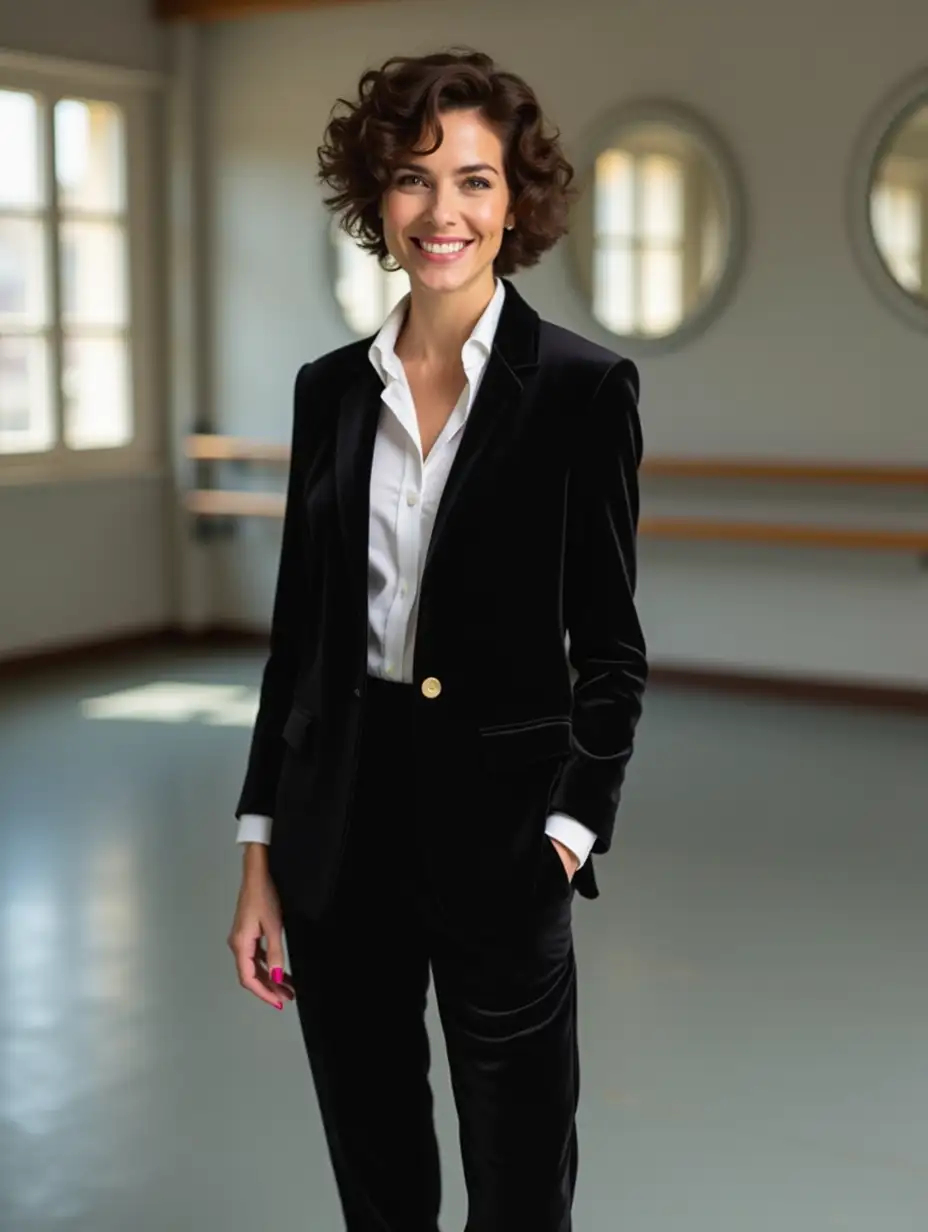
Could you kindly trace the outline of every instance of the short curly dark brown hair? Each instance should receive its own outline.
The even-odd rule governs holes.
[[[449,110],[477,109],[501,138],[515,227],[505,232],[494,269],[503,276],[531,266],[566,233],[574,173],[561,148],[559,130],[548,131],[537,96],[520,76],[499,70],[489,56],[472,49],[457,49],[418,57],[395,56],[360,77],[357,101],[338,99],[332,109],[322,145],[318,146],[319,180],[332,191],[323,201],[332,212],[340,215],[340,226],[385,267],[389,255],[379,214],[380,199],[392,181],[393,168],[407,153],[432,154],[444,138],[438,115]],[[435,134],[435,143],[427,149],[414,149],[427,132]]]

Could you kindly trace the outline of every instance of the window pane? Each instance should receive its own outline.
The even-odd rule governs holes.
[[[634,229],[633,210],[634,165],[631,155],[619,150],[610,150],[597,157],[595,172],[594,213],[594,231],[596,235],[631,237]]]
[[[68,324],[123,326],[126,322],[126,285],[125,232],[121,226],[103,223],[65,222],[61,224],[61,277],[63,317]]]
[[[683,318],[682,287],[682,254],[678,251],[665,251],[655,250],[642,253],[642,319],[640,323],[642,333],[660,335],[670,332],[677,328]]]
[[[682,237],[683,223],[683,182],[682,167],[678,160],[661,155],[649,155],[640,161],[641,182],[642,223],[639,234],[653,240],[679,241]]]
[[[54,437],[48,361],[48,343],[44,337],[0,337],[0,453],[16,453],[46,450],[51,447]]]
[[[132,430],[129,396],[128,346],[124,338],[84,338],[69,336],[64,340],[63,387],[65,402],[65,441],[73,449],[114,447],[127,444],[131,438]]]
[[[36,98],[27,93],[0,90],[0,206],[39,207],[42,203],[42,191],[40,125],[40,108]]]
[[[905,289],[918,293],[922,284],[921,261],[921,198],[917,190],[907,186],[897,185],[882,185],[874,189],[871,199],[871,219],[877,245],[892,274]]]
[[[55,143],[57,180],[61,208],[110,212],[120,212],[125,208],[123,118],[119,109],[113,104],[67,99],[59,102],[55,109]]]
[[[629,247],[617,245],[613,247],[596,248],[594,259],[594,314],[607,329],[620,334],[631,334],[635,332],[634,292],[632,254]]]
[[[920,198],[917,189],[901,186],[882,186],[874,191],[871,204],[872,218],[878,241],[884,250],[911,254],[917,251],[920,243]]]
[[[380,328],[389,310],[409,289],[408,275],[402,270],[388,273],[381,268],[374,257],[362,249],[343,230],[333,228],[332,237],[336,250],[337,272],[335,283],[335,295],[347,323],[352,330],[361,335],[373,333]]]
[[[0,218],[0,326],[9,329],[16,326],[40,326],[46,324],[47,302],[43,226],[41,222],[26,219]]]

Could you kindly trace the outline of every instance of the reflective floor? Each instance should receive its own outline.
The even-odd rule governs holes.
[[[575,908],[581,987],[581,1162],[576,1232],[923,1232],[928,1221],[928,772],[928,718],[654,689],[649,694],[614,851],[597,865],[604,897]],[[141,653],[101,665],[4,681],[0,708],[0,1228],[5,1232],[152,1232],[294,1230],[338,1232],[342,1225],[292,1006],[281,1015],[239,990],[225,944],[240,869],[232,816],[242,774],[261,661],[255,653]],[[454,1117],[437,1020],[431,1008],[439,1130],[447,1167],[443,1230],[461,1232],[465,1214]]]

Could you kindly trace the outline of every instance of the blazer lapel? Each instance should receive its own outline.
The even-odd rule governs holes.
[[[348,565],[347,573],[357,601],[352,608],[366,615],[370,501],[370,483],[373,455],[380,410],[383,385],[372,365],[365,359],[363,371],[342,393],[337,421],[335,449],[335,479],[338,514]]]
[[[463,492],[473,485],[483,463],[491,454],[494,446],[509,438],[518,425],[520,401],[524,380],[538,368],[539,316],[505,279],[506,292],[492,350],[475,399],[471,409],[437,509],[424,566],[423,576],[440,545],[443,533]]]
[[[475,484],[483,462],[518,429],[523,381],[538,368],[539,316],[505,279],[506,293],[491,353],[437,509],[424,568],[429,567],[461,495]],[[383,388],[377,373],[365,358],[362,370],[341,395],[336,433],[335,476],[339,520],[347,556],[348,572],[354,593],[354,609],[366,614],[367,559],[369,532],[371,470]]]

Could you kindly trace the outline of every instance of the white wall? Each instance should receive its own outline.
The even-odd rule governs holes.
[[[898,2],[888,22],[884,9],[836,0],[789,0],[761,6],[730,0],[634,0],[610,6],[599,0],[475,0],[459,7],[403,0],[278,16],[214,28],[208,35],[213,334],[212,380],[219,429],[285,441],[288,435],[292,378],[300,362],[348,340],[325,277],[324,217],[314,179],[314,154],[333,100],[352,91],[361,70],[397,52],[422,52],[453,43],[475,44],[530,80],[574,153],[581,149],[586,128],[612,106],[647,94],[693,104],[713,122],[735,152],[747,187],[751,229],[743,277],[724,315],[693,343],[665,358],[641,358],[644,426],[649,454],[737,455],[928,462],[927,336],[898,321],[872,294],[855,264],[845,231],[845,185],[858,133],[885,93],[919,67],[928,38],[928,10],[922,0]],[[642,542],[641,607],[653,661],[928,684],[928,572],[902,557]],[[744,508],[799,519],[805,513],[928,525],[925,494],[861,497],[854,492],[824,494],[670,486],[646,484],[644,512]],[[249,526],[238,545],[218,548],[216,614],[257,624],[267,620],[278,529]],[[610,338],[586,314],[569,279],[566,252],[557,250],[518,283],[542,314],[610,345]]]
[[[0,544],[2,635],[3,652],[97,640],[103,637],[160,626],[165,621],[164,484],[160,479],[130,479],[61,484],[53,489],[37,484],[0,489]]]
[[[171,613],[167,539],[166,483],[163,466],[143,475],[53,484],[6,482],[0,475],[0,657],[51,646],[71,644],[162,625]],[[0,0],[0,48],[124,68],[161,71],[166,67],[167,41],[164,30],[151,19],[149,0],[31,0],[27,3]],[[157,355],[151,398],[159,415],[164,415],[163,354]],[[148,323],[157,335],[157,322]]]

